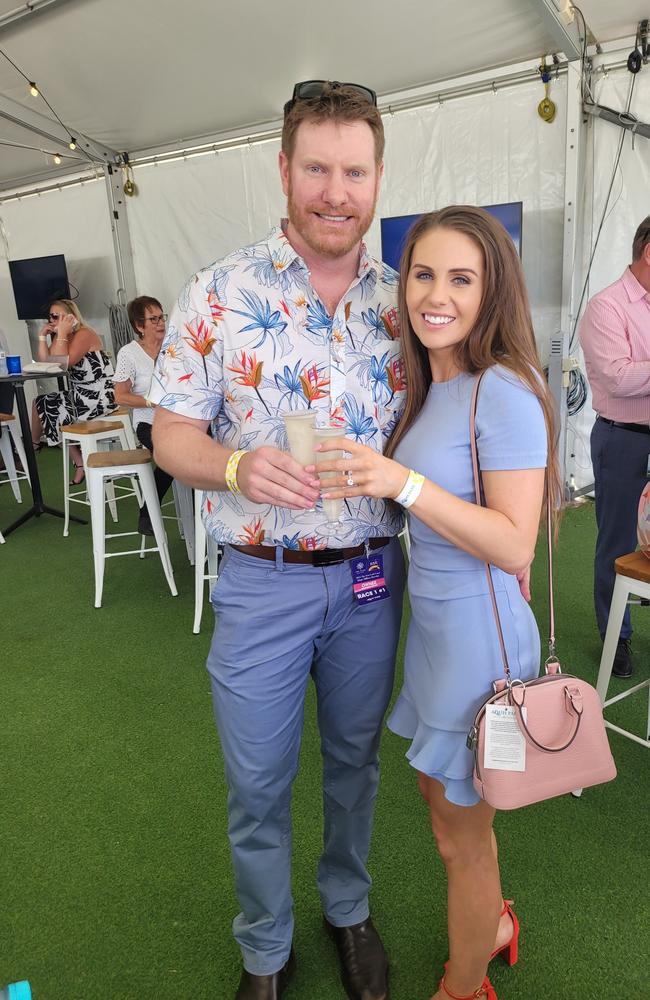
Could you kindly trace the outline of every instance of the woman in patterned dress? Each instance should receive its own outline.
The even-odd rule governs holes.
[[[48,321],[39,333],[38,360],[44,362],[53,357],[68,356],[69,389],[63,392],[58,391],[36,396],[32,411],[32,439],[36,451],[40,448],[41,438],[44,434],[49,447],[61,442],[61,426],[71,423],[97,419],[116,408],[112,379],[113,369],[98,334],[86,325],[75,303],[67,299],[53,301],[49,309]],[[73,484],[79,484],[84,480],[84,473],[80,448],[75,445],[70,447],[70,454],[76,469]]]

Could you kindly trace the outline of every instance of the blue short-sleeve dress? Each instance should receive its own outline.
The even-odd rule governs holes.
[[[503,676],[503,665],[483,562],[443,538],[409,513],[411,548],[408,585],[412,615],[406,644],[404,684],[387,724],[392,731],[413,741],[406,755],[414,768],[442,782],[447,800],[468,807],[480,801],[472,785],[473,758],[465,742],[477,710],[492,690],[492,681]],[[470,445],[469,411],[475,376],[463,373],[450,381],[432,384],[421,413],[398,446],[395,457],[402,465],[413,468],[461,499],[475,502]],[[518,377],[499,364],[486,371],[480,386],[476,420],[479,461],[483,471],[510,470],[546,467],[547,436],[541,403]],[[529,679],[537,675],[540,664],[540,640],[536,622],[515,577],[493,567],[492,572],[512,676]]]

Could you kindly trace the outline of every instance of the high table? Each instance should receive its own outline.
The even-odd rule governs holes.
[[[8,383],[14,385],[19,418],[30,478],[33,503],[29,509],[3,531],[5,537],[33,517],[39,517],[43,514],[48,514],[64,518],[64,513],[45,504],[43,499],[38,467],[33,447],[31,429],[24,388],[25,382],[38,379],[58,378],[59,386],[63,389],[63,379],[67,378],[66,372],[45,372],[31,373],[23,372],[0,377],[0,384]],[[80,518],[71,515],[70,519],[83,524],[88,523]]]

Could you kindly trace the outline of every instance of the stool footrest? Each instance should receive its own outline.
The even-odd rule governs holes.
[[[649,678],[609,699],[603,703],[603,709],[630,696],[645,688],[650,687],[650,678]]]
[[[650,740],[638,736],[604,719],[606,728],[610,729],[615,732],[647,748],[650,748]]]
[[[105,552],[104,557],[105,559],[122,556],[133,555],[141,556],[143,551],[139,548],[134,550],[128,550],[117,552]],[[144,549],[145,554],[158,552],[162,551],[157,546]],[[110,535],[105,537],[111,537]]]

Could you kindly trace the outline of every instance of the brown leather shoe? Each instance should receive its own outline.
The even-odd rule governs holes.
[[[350,1000],[389,1000],[388,973],[388,957],[378,934],[370,918],[353,926],[338,928],[325,920],[326,928],[336,944],[341,966],[341,980]]]
[[[271,975],[255,975],[243,969],[235,1000],[280,1000],[295,970],[295,954],[292,948],[288,961],[282,969]]]

